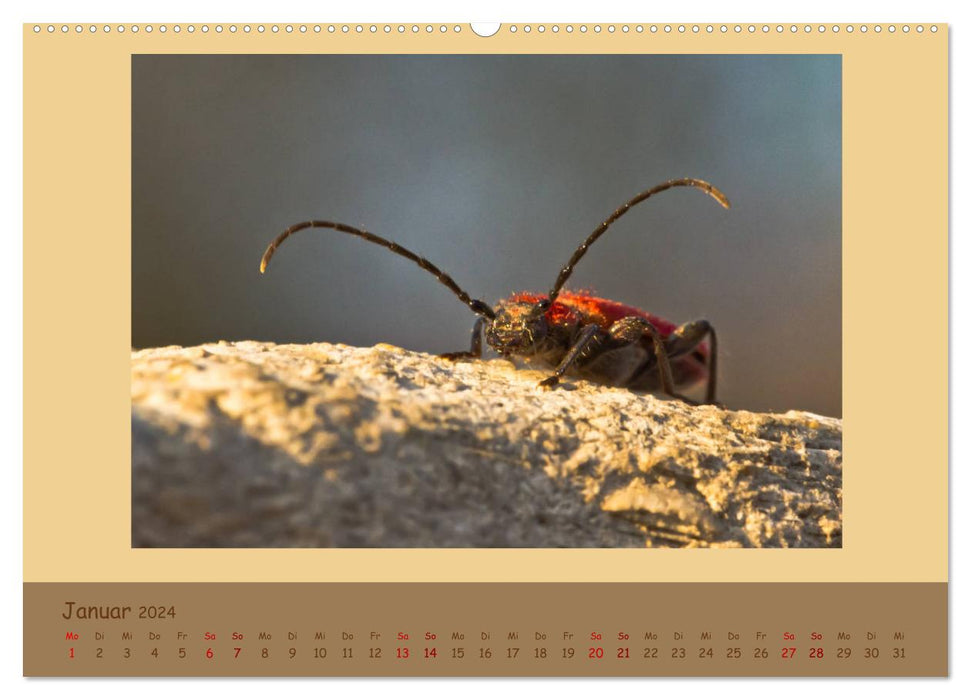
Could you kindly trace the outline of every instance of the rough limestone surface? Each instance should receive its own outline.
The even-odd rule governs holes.
[[[499,359],[454,363],[387,345],[365,348],[329,344],[285,345],[257,342],[217,343],[188,348],[169,347],[132,351],[132,544],[137,547],[841,547],[842,421],[807,413],[764,414],[700,406],[570,379],[553,391],[536,387],[546,373]]]

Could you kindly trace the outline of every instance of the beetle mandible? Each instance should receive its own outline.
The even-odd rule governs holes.
[[[562,289],[580,259],[609,226],[633,207],[660,192],[676,187],[694,187],[708,194],[726,209],[731,207],[728,198],[712,184],[692,177],[667,181],[641,192],[617,209],[584,240],[563,267],[548,294],[521,292],[498,302],[494,308],[480,300],[472,298],[448,275],[428,260],[395,243],[367,231],[337,222],[313,220],[292,225],[269,244],[261,260],[259,272],[263,273],[278,247],[293,233],[310,228],[327,228],[365,239],[410,260],[433,275],[477,315],[472,334],[470,350],[439,355],[452,361],[482,357],[482,338],[501,355],[522,357],[554,369],[539,385],[554,388],[566,372],[603,384],[664,393],[690,403],[697,403],[674,390],[707,379],[705,403],[715,403],[717,373],[717,340],[714,328],[707,320],[694,321],[678,326],[642,310],[588,294],[571,292]]]

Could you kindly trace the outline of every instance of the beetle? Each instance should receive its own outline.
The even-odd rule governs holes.
[[[707,379],[705,403],[715,403],[717,376],[717,337],[713,326],[706,320],[693,321],[679,326],[642,310],[587,293],[566,291],[562,288],[587,250],[613,223],[632,208],[656,194],[675,187],[690,187],[703,191],[726,209],[731,208],[728,198],[712,184],[692,177],[666,181],[634,196],[617,209],[590,234],[571,255],[547,295],[523,291],[498,302],[494,308],[468,294],[446,273],[429,261],[394,242],[367,231],[338,222],[310,220],[289,227],[269,244],[261,259],[260,270],[263,274],[277,249],[292,233],[311,228],[326,228],[358,237],[383,247],[416,263],[453,292],[477,317],[473,327],[470,350],[443,354],[442,358],[455,361],[482,358],[482,337],[490,347],[505,357],[515,356],[554,369],[539,385],[546,388],[555,387],[566,373],[603,384],[645,391],[658,391],[693,404],[698,403],[676,391],[676,387],[691,385]]]

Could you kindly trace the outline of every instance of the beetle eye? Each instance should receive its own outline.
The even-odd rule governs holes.
[[[528,317],[535,320],[543,316],[549,309],[551,305],[550,300],[541,300],[534,305],[530,311]]]

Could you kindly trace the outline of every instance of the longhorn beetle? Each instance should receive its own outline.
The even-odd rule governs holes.
[[[561,290],[581,258],[610,225],[635,206],[660,192],[676,187],[694,187],[708,194],[726,209],[731,207],[728,198],[711,184],[691,177],[667,181],[636,195],[611,214],[578,247],[561,271],[548,294],[518,293],[492,307],[466,293],[445,271],[400,245],[369,232],[337,222],[313,220],[292,225],[269,244],[262,258],[259,271],[263,273],[278,247],[293,233],[310,228],[325,228],[356,236],[381,246],[416,263],[454,293],[476,316],[470,350],[439,355],[450,360],[481,358],[483,333],[488,344],[503,356],[520,356],[555,369],[539,386],[554,387],[567,372],[604,384],[649,391],[657,390],[690,403],[696,402],[676,392],[674,387],[691,385],[707,378],[706,403],[715,403],[717,371],[717,340],[713,326],[703,319],[679,326],[636,308],[586,294]]]

